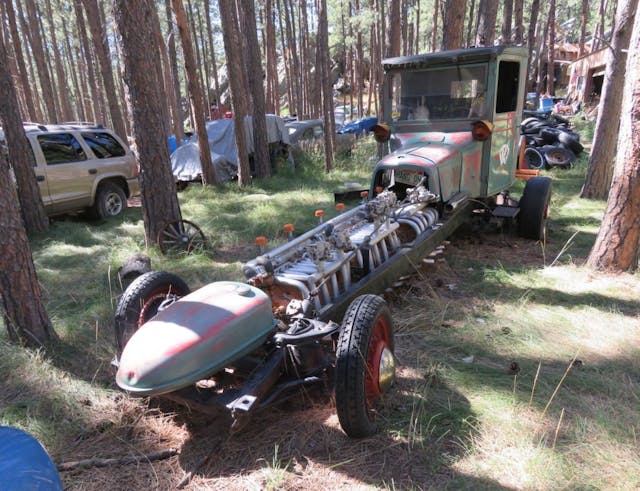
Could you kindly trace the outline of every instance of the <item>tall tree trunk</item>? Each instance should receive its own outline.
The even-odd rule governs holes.
[[[40,347],[57,337],[44,306],[29,243],[18,207],[18,199],[4,157],[0,153],[0,208],[3,212],[0,216],[0,226],[3,232],[0,236],[0,248],[2,252],[0,259],[0,304],[4,324],[10,339],[15,342],[20,342],[33,347]]]
[[[478,30],[476,38],[476,46],[492,46],[495,38],[495,29],[498,6],[498,0],[480,0],[479,9],[478,26]]]
[[[114,132],[124,139],[126,139],[127,134],[117,95],[113,74],[109,49],[106,33],[104,26],[100,21],[100,17],[98,7],[97,0],[83,0],[90,28],[92,32],[92,39],[95,52],[99,62],[102,79]]]
[[[247,112],[245,96],[246,88],[243,84],[242,64],[236,61],[242,59],[241,45],[239,30],[239,23],[234,1],[223,1],[219,4],[227,66],[227,71],[229,79],[234,117],[235,140],[238,152],[238,184],[242,187],[251,184],[250,166],[248,158],[246,128],[244,120]]]
[[[335,124],[333,108],[333,92],[330,77],[330,66],[329,55],[327,5],[326,0],[319,0],[317,4],[318,16],[318,44],[317,48],[319,56],[321,87],[323,106],[324,136],[325,160],[325,168],[326,172],[330,172],[333,166],[335,147]]]
[[[389,0],[389,21],[387,25],[388,31],[387,40],[388,38],[387,50],[385,56],[388,57],[395,57],[400,56],[401,44],[401,25],[400,4],[400,0]]]
[[[211,151],[208,142],[208,138],[206,130],[205,115],[202,92],[198,77],[198,72],[191,39],[191,35],[187,23],[186,14],[182,0],[172,0],[173,9],[175,14],[176,21],[180,34],[185,66],[186,75],[192,110],[195,122],[195,127],[199,144],[201,168],[202,168],[202,179],[204,184],[213,184],[218,185],[220,182],[211,160]]]
[[[267,85],[266,106],[267,112],[279,114],[280,110],[279,103],[279,78],[277,65],[276,38],[273,4],[273,0],[265,0],[265,26],[266,50],[265,54],[266,62],[266,81]]]
[[[474,17],[475,7],[475,0],[471,0],[471,2],[468,10],[469,12],[467,28],[466,45],[468,47],[475,45],[475,41],[477,34],[478,30],[479,12],[477,17]],[[482,0],[479,0],[478,11],[483,8],[483,4]]]
[[[618,139],[618,150],[612,186],[610,191],[604,218],[594,245],[587,262],[590,267],[600,270],[627,271],[637,269],[640,247],[640,178],[640,86],[637,82],[640,78],[640,15],[636,14],[632,37],[629,46],[624,87],[623,106],[625,110],[620,113],[620,131]]]
[[[155,65],[160,55],[156,42],[154,25],[156,4],[154,0],[115,0],[113,11],[120,36],[124,67],[125,81],[127,85],[133,121],[133,132],[138,152],[138,159],[141,167],[140,180],[146,243],[148,247],[155,243],[159,234],[168,223],[182,219],[169,159],[168,146],[157,143],[166,140],[167,130],[160,105],[164,103],[157,96],[156,87],[163,82],[158,79]]]
[[[537,66],[537,85],[536,92],[540,93],[544,92],[546,84],[545,76],[548,76],[548,64],[546,64],[547,69],[545,74],[545,65],[547,58],[548,51],[547,47],[548,37],[549,22],[544,22],[543,34],[540,40],[540,47],[538,51]]]
[[[556,7],[555,0],[550,0],[549,4],[548,23],[547,59],[547,82],[546,86],[547,94],[551,96],[555,95],[555,61],[554,57],[555,43],[555,13]]]
[[[528,29],[527,43],[528,49],[528,72],[527,79],[531,81],[533,73],[532,75],[534,65],[532,57],[534,48],[536,41],[536,36],[537,22],[539,11],[540,0],[532,0],[530,14],[530,21]]]
[[[81,0],[74,0],[74,9],[76,16],[76,20],[79,38],[81,43],[89,86],[91,96],[89,102],[93,115],[93,120],[97,122],[101,117],[104,108],[102,99],[98,87],[94,70],[94,65],[93,58],[89,43],[81,4]]]
[[[81,61],[74,57],[74,53],[71,44],[69,31],[67,27],[67,20],[62,18],[62,24],[65,44],[67,52],[67,69],[71,76],[75,94],[75,103],[74,116],[77,115],[79,120],[84,121],[88,120],[85,109],[84,99],[80,90],[80,84],[78,78],[78,71],[82,70],[80,62]]]
[[[608,0],[600,0],[599,9],[599,21],[595,24],[592,38],[592,42],[590,52],[592,53],[599,50],[604,36],[605,28],[605,16],[608,4]]]
[[[448,0],[446,7],[443,23],[443,41],[442,46],[444,50],[458,49],[463,47],[463,27],[465,15],[466,4],[466,0]]]
[[[522,45],[524,42],[524,31],[523,16],[524,0],[514,0],[514,20],[515,24],[514,41],[515,45]]]
[[[594,134],[593,144],[585,181],[581,194],[581,198],[602,199],[606,198],[611,184],[617,149],[616,142],[618,138],[619,116],[622,112],[622,104],[624,81],[629,76],[626,72],[627,56],[626,50],[629,44],[633,27],[633,19],[638,7],[638,0],[619,0],[611,46],[609,50],[597,121]]]
[[[502,37],[502,44],[511,44],[512,19],[513,13],[513,0],[504,0],[503,5],[503,12]]]
[[[41,86],[42,94],[47,112],[47,117],[50,122],[55,122],[59,121],[59,114],[54,93],[54,89],[47,64],[42,37],[40,31],[38,20],[39,16],[34,0],[25,0],[29,22],[29,36],[34,58],[37,68]]]
[[[53,15],[50,0],[46,0],[47,19],[48,19],[51,47],[54,57],[54,61],[57,79],[57,86],[60,88],[57,90],[60,103],[59,105],[61,114],[64,120],[68,121],[73,119],[69,96],[69,92],[61,88],[66,84],[67,78],[65,74],[55,31],[55,26],[53,20]]]
[[[35,177],[34,169],[35,163],[33,153],[25,135],[22,125],[23,118],[20,112],[15,88],[8,67],[7,51],[1,36],[0,38],[0,118],[7,142],[9,162],[13,168],[17,187],[21,213],[24,225],[29,233],[39,233],[47,231],[49,223]],[[12,179],[3,182],[0,186],[13,187]],[[6,211],[2,207],[3,215]],[[3,234],[7,232],[3,230]]]
[[[242,20],[242,27],[248,46],[247,55],[247,71],[249,87],[253,102],[253,111],[252,118],[254,149],[253,154],[256,176],[262,178],[271,177],[271,165],[268,146],[263,81],[263,73],[255,19],[255,11],[254,0],[240,0],[240,13]]]
[[[3,5],[8,19],[12,42],[16,56],[16,61],[20,75],[22,90],[23,88],[27,112],[26,116],[29,121],[39,121],[41,116],[36,111],[34,103],[31,84],[29,80],[28,74],[23,55],[21,37],[18,32],[13,3],[11,0],[3,0]]]
[[[33,157],[22,126],[22,118],[19,112],[16,92],[7,68],[6,49],[3,40],[0,36],[0,118],[6,137],[9,158],[13,167],[20,190],[20,202],[9,171],[9,163],[4,160],[4,153],[0,152],[0,226],[2,232],[0,236],[0,303],[2,311],[3,322],[11,340],[19,341],[32,346],[40,346],[57,337],[45,309],[25,229],[18,204],[22,207],[22,215],[27,226],[33,227],[33,231],[46,231],[48,224],[33,172]]]
[[[222,103],[221,98],[221,94],[219,78],[217,66],[217,60],[215,52],[215,45],[213,37],[213,32],[209,2],[205,0],[205,14],[207,30],[207,34],[209,43],[209,48],[211,56],[211,62],[214,85],[214,92],[213,103],[220,108]],[[219,109],[217,112],[218,117],[223,117],[223,115]]]
[[[176,35],[174,27],[173,16],[173,12],[171,6],[171,0],[165,0],[165,9],[167,21],[167,37],[168,41],[167,46],[171,71],[171,77],[173,84],[172,88],[176,104],[175,108],[174,133],[176,137],[177,144],[180,145],[184,136],[184,114],[182,108],[180,86],[180,80],[178,74],[178,70],[176,48],[175,39]]]
[[[586,51],[585,46],[587,25],[589,17],[589,0],[582,0],[581,11],[581,17],[580,34],[578,44],[578,50],[579,48],[578,57],[580,58],[584,55]]]
[[[439,0],[434,0],[433,21],[432,25],[431,48],[432,53],[437,50],[438,28],[438,24],[439,4]]]

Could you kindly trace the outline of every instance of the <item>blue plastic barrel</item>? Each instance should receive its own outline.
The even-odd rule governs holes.
[[[539,110],[542,111],[551,111],[554,103],[552,98],[541,98],[539,104]]]
[[[0,490],[5,491],[64,491],[56,468],[52,460],[42,445],[34,437],[19,429],[7,427],[0,427]]]

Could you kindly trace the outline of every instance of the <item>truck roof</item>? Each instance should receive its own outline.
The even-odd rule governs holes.
[[[501,45],[487,47],[469,48],[435,52],[426,54],[396,57],[384,59],[382,62],[385,71],[402,68],[423,68],[441,65],[448,65],[462,62],[466,63],[486,61],[493,59],[499,55],[504,54],[511,54],[525,58],[528,54],[526,47],[518,47],[512,46]]]

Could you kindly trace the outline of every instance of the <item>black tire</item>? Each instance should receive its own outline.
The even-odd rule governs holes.
[[[127,209],[127,199],[124,190],[119,186],[112,182],[105,182],[100,184],[97,191],[93,210],[93,214],[96,218],[103,219],[120,215]]]
[[[548,144],[552,144],[558,141],[558,136],[560,132],[561,131],[548,127],[550,128],[545,128],[541,129],[540,133],[540,137],[542,138],[544,142]]]
[[[547,217],[551,194],[552,183],[550,178],[546,177],[533,177],[527,181],[524,191],[519,203],[518,226],[518,233],[521,237],[534,240],[543,240],[545,237]]]
[[[190,293],[189,287],[181,278],[174,274],[162,271],[153,271],[144,274],[135,279],[127,288],[118,303],[115,315],[115,333],[116,355],[119,358],[125,345],[138,328],[155,316],[161,303],[170,295],[181,297]]]
[[[521,127],[527,127],[532,124],[532,123],[542,121],[537,117],[529,117],[525,119],[524,119],[521,124]]]
[[[360,438],[372,435],[379,429],[376,423],[376,407],[381,395],[388,390],[393,383],[395,376],[393,329],[391,314],[385,300],[375,295],[363,295],[358,297],[351,303],[343,320],[336,355],[336,377],[335,392],[337,413],[341,426],[347,435],[353,438]],[[384,373],[381,377],[381,367]]]
[[[549,122],[540,120],[541,121],[531,123],[526,126],[522,133],[527,134],[534,134],[540,132],[543,128],[547,128],[552,126]]]
[[[568,148],[576,155],[578,155],[583,152],[584,148],[582,144],[579,141],[579,135],[568,132],[561,132],[558,136],[558,140],[562,143]]]
[[[575,156],[571,150],[560,146],[546,146],[540,149],[544,156],[548,166],[555,167],[569,167],[575,159]]]
[[[545,168],[546,164],[545,158],[540,151],[533,147],[526,147],[524,154],[524,168],[540,170]]]

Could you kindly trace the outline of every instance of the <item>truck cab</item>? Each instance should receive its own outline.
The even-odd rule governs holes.
[[[440,207],[468,198],[479,199],[491,198],[506,190],[515,182],[521,143],[519,132],[525,94],[527,50],[521,47],[492,46],[386,59],[383,63],[385,74],[383,90],[383,124],[375,128],[376,139],[384,144],[385,155],[375,167],[369,194],[374,196],[383,190],[393,190],[402,200],[407,190],[421,182],[434,194],[438,196]]]

